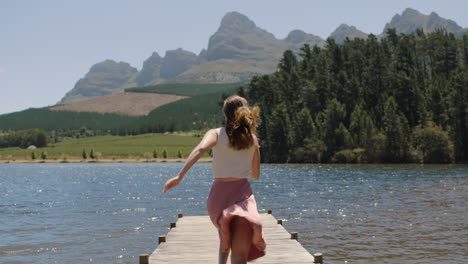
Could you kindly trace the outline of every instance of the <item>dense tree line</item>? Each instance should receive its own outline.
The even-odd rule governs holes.
[[[390,29],[381,41],[371,34],[367,39],[347,40],[340,46],[332,39],[328,39],[325,48],[304,46],[298,56],[290,51],[285,51],[275,74],[255,77],[237,93],[246,97],[252,104],[260,106],[262,123],[258,131],[262,144],[262,158],[264,162],[418,162],[431,163],[466,162],[468,157],[467,113],[468,61],[468,36],[456,40],[453,34],[442,31],[426,34],[421,29],[409,35],[404,34],[398,35],[394,29]]]
[[[26,148],[33,145],[39,148],[46,147],[48,140],[48,135],[45,131],[37,129],[32,129],[30,130],[12,133],[10,133],[0,136],[0,148],[15,147]]]
[[[83,113],[64,111],[51,111],[46,108],[40,109],[30,109],[10,114],[0,115],[0,131],[9,133],[34,128],[38,128],[48,131],[53,142],[61,141],[62,138],[91,136],[98,135],[136,135],[148,133],[159,133],[181,131],[203,130],[210,127],[219,126],[223,119],[219,104],[224,94],[233,94],[240,84],[218,85],[209,85],[204,90],[200,84],[173,84],[166,86],[157,86],[158,90],[173,88],[177,88],[176,92],[190,94],[186,91],[191,87],[200,94],[168,104],[159,107],[150,112],[147,116],[124,116],[115,114]]]
[[[0,132],[7,132],[25,130],[35,128],[42,129],[47,131],[58,130],[79,130],[82,126],[92,130],[105,132],[112,128],[121,126],[133,122],[138,119],[137,117],[112,114],[106,114],[82,112],[60,111],[51,111],[47,107],[43,108],[32,108],[22,111],[8,114],[0,115]]]

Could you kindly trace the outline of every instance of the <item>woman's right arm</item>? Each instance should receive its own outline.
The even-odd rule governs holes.
[[[163,188],[163,193],[167,192],[170,189],[178,185],[188,171],[203,155],[207,151],[213,147],[217,142],[217,134],[216,129],[212,129],[207,132],[202,140],[192,151],[183,167],[179,172],[177,176],[167,180]]]

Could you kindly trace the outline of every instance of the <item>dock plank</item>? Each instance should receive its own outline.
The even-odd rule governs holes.
[[[218,259],[218,251],[219,243],[217,230],[212,224],[208,216],[185,216],[177,220],[176,227],[171,229],[166,236],[166,241],[160,244],[149,257],[149,264],[170,264],[187,263],[194,264],[217,263]],[[286,263],[297,264],[314,263],[314,257],[297,241],[291,238],[290,232],[289,234],[282,225],[278,224],[276,219],[270,214],[261,214],[264,236],[267,242],[267,255],[250,263],[259,264],[273,264]]]

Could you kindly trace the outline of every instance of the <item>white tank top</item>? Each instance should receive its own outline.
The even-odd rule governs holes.
[[[217,129],[218,138],[217,143],[212,149],[213,153],[212,168],[213,178],[220,178],[232,177],[241,178],[252,178],[252,173],[251,169],[252,167],[252,161],[255,149],[255,145],[252,145],[249,149],[237,150],[229,147],[229,140],[226,132],[224,127]]]

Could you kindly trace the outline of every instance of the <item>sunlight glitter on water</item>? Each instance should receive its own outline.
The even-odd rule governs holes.
[[[372,165],[359,166],[341,165],[262,165],[262,176],[260,180],[252,183],[260,213],[272,208],[275,217],[288,220],[284,224],[286,229],[300,232],[299,241],[312,253],[323,252],[328,263],[395,263],[405,258],[405,263],[464,263],[468,254],[465,248],[468,227],[465,220],[468,216],[468,166],[428,166],[410,165],[406,166]],[[178,211],[187,215],[206,215],[206,200],[212,180],[210,164],[197,164],[184,179],[180,186],[165,195],[161,195],[162,184],[170,177],[176,174],[183,164],[179,163],[140,164],[0,164],[0,262],[34,263],[59,263],[63,258],[75,263],[97,262],[102,263],[129,263],[136,262],[137,255],[153,251],[158,235],[167,234],[168,223],[176,221]],[[115,248],[126,249],[115,253]]]

